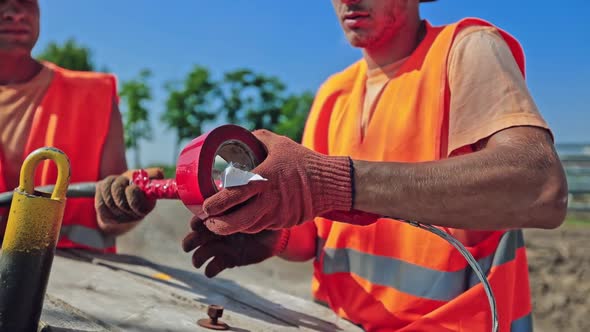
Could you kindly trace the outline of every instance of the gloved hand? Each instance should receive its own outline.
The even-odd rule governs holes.
[[[95,197],[95,208],[100,218],[106,223],[126,223],[138,221],[144,218],[147,214],[153,210],[156,204],[156,200],[148,198],[137,185],[130,183],[133,174],[133,170],[129,170],[118,176],[112,175],[105,178],[97,183]],[[148,168],[146,170],[150,179],[162,179],[164,176],[163,170],[159,168]]]
[[[266,130],[258,130],[253,133],[263,144],[267,151],[267,158],[252,171],[267,179],[267,181],[255,181],[242,186],[226,188],[205,200],[202,207],[206,217],[205,223],[208,229],[217,234],[224,235],[239,233],[257,233],[266,229],[274,230],[291,227],[310,220],[326,211],[337,210],[349,211],[352,207],[351,160],[347,157],[328,156],[312,151],[284,136],[280,136]]]
[[[248,234],[240,233],[227,236],[221,236],[213,233],[204,226],[203,220],[195,215],[191,221],[191,228],[193,231],[186,236],[182,243],[183,251],[188,252],[196,249],[192,257],[192,262],[195,267],[199,268],[208,260],[212,257],[214,257],[207,265],[205,269],[205,275],[210,278],[214,277],[225,269],[259,263],[282,252],[286,247],[289,237],[290,231],[286,229],[275,231],[266,230],[256,234]]]

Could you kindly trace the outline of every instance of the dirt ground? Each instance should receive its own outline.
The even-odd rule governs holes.
[[[590,331],[590,232],[590,226],[572,225],[567,224],[554,231],[532,230],[524,231],[530,265],[530,280],[533,293],[534,323],[536,332],[569,331]],[[188,230],[188,222],[190,214],[180,203],[173,201],[160,201],[154,212],[134,231],[122,237],[119,242],[120,252],[140,255],[147,259],[179,268],[193,269],[190,265],[190,255],[183,252],[180,248],[180,242]],[[270,259],[258,265],[228,270],[220,274],[219,278],[231,279],[242,283],[264,285],[294,295],[310,299],[310,284],[312,267],[310,263],[292,263],[277,259]]]
[[[590,331],[590,227],[581,225],[565,225],[557,230],[551,231],[531,230],[525,231],[525,239],[528,251],[531,288],[533,293],[533,302],[535,327],[542,331]]]

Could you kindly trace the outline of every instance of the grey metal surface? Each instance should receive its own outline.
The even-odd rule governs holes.
[[[42,322],[51,326],[50,332],[60,327],[63,331],[180,331],[211,331],[197,325],[196,320],[206,317],[208,304],[217,304],[226,307],[221,320],[230,325],[232,331],[360,331],[361,329],[338,317],[328,309],[310,301],[285,294],[268,288],[263,285],[243,285],[228,279],[209,279],[198,273],[155,263],[137,256],[125,255],[95,255],[82,251],[59,250],[53,264],[42,318]]]
[[[181,247],[182,240],[188,233],[191,214],[188,210],[180,201],[168,200],[159,201],[154,211],[148,215],[146,219],[130,232],[117,239],[117,245],[120,253],[143,257],[154,262],[202,274],[205,266],[198,270],[191,266],[191,253],[185,253]],[[268,288],[279,290],[286,293],[311,300],[311,282],[313,271],[312,261],[302,262],[289,262],[279,258],[271,258],[262,263],[225,270],[214,279],[229,279],[244,284],[250,284],[263,285]]]
[[[90,332],[108,332],[117,331],[112,327],[107,326],[99,321],[88,316],[84,313],[65,302],[56,298],[51,295],[47,294],[45,299],[43,311],[42,315],[42,319],[39,325],[39,332],[81,331]]]

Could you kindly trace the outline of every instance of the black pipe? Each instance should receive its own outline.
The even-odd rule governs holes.
[[[96,188],[96,182],[82,182],[78,183],[74,183],[69,185],[66,195],[66,197],[71,198],[90,198],[94,197]],[[0,194],[0,207],[9,207],[12,201],[13,195],[13,191],[9,192],[5,192]],[[47,193],[51,193],[54,189],[54,185],[49,185],[45,186],[36,187],[35,190],[39,192]]]

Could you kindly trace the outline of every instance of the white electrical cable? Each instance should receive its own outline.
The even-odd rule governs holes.
[[[452,236],[431,225],[396,218],[392,218],[394,219],[402,221],[421,229],[432,232],[445,240],[455,247],[467,261],[476,274],[480,281],[481,281],[489,301],[492,320],[492,332],[497,332],[498,328],[497,306],[493,292],[484,272],[479,264],[467,249],[456,239]]]

